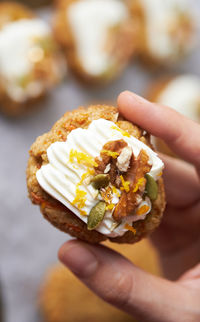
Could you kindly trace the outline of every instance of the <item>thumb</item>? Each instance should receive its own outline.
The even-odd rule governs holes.
[[[135,266],[121,255],[110,249],[101,245],[92,245],[82,242],[74,240],[66,243],[62,246],[59,252],[59,259],[84,283],[95,293],[107,302],[127,312],[142,321],[178,321],[180,316],[184,315],[185,321],[187,321],[187,311],[183,312],[185,303],[191,302],[184,286],[151,275],[147,273]]]

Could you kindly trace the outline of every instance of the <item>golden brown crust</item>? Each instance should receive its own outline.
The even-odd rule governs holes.
[[[38,204],[44,217],[56,227],[69,234],[80,239],[93,243],[97,243],[106,240],[107,237],[94,230],[93,231],[89,231],[86,224],[82,221],[68,209],[59,202],[46,193],[40,186],[36,178],[36,173],[39,168],[48,162],[47,155],[47,149],[53,142],[66,140],[67,136],[72,130],[80,127],[83,128],[87,128],[92,121],[96,119],[103,118],[117,123],[118,126],[127,131],[148,145],[150,145],[149,139],[142,135],[143,131],[131,123],[124,120],[118,115],[118,111],[115,107],[103,105],[94,105],[87,108],[81,107],[78,109],[71,112],[67,112],[61,119],[57,121],[50,131],[39,137],[37,139],[30,149],[30,156],[27,169],[27,183],[29,195],[30,198],[34,204]],[[159,224],[165,207],[165,196],[162,178],[159,181],[159,198],[153,203],[152,212],[148,215],[146,220],[136,222],[134,226],[137,231],[135,235],[129,231],[124,234],[124,236],[115,238],[110,238],[111,241],[121,243],[134,243],[153,231]]]
[[[30,19],[34,17],[35,16],[34,13],[25,6],[22,5],[12,1],[10,2],[6,2],[0,3],[0,28],[5,25],[5,23],[16,21],[21,19],[28,18]]]
[[[127,64],[134,52],[137,46],[136,43],[136,26],[133,19],[131,17],[125,24],[121,26],[117,32],[115,39],[115,48],[112,49],[117,59],[116,65],[114,66],[104,74],[96,76],[90,75],[83,67],[78,57],[76,49],[76,45],[70,25],[68,19],[66,19],[66,13],[72,3],[80,0],[56,0],[56,11],[54,19],[54,29],[55,37],[63,49],[65,53],[68,64],[71,69],[78,78],[85,83],[96,85],[100,83],[104,84],[109,81],[118,76],[121,71]],[[129,7],[129,2],[125,1],[128,7]]]
[[[135,322],[134,318],[128,316],[124,313],[107,304],[98,298],[69,271],[63,265],[55,265],[49,269],[46,273],[40,289],[39,300],[39,306],[44,322],[109,322],[113,321],[118,322]],[[159,261],[156,253],[154,249],[147,240],[145,240],[135,245],[123,245],[106,243],[107,246],[121,253],[136,265],[153,274],[160,275]]]
[[[54,0],[16,0],[21,3],[32,7],[35,8],[48,5],[54,2],[52,1]]]
[[[33,109],[35,110],[37,107],[38,106],[39,108],[39,102],[40,104],[45,95],[45,93],[43,93],[39,96],[36,98],[32,98],[25,102],[20,103],[20,102],[13,101],[7,94],[3,89],[1,93],[1,87],[0,89],[0,109],[3,114],[9,117],[15,118],[20,117],[27,114]]]

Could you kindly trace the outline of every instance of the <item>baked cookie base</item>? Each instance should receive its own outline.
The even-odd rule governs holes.
[[[33,7],[34,8],[45,6],[50,4],[54,1],[52,0],[14,0],[22,4]]]
[[[118,110],[112,106],[100,105],[95,105],[88,108],[81,107],[78,109],[71,112],[67,112],[61,119],[56,122],[51,131],[37,138],[36,142],[32,146],[30,150],[30,156],[27,169],[27,183],[29,196],[33,203],[40,205],[40,209],[44,217],[56,227],[72,236],[91,243],[98,243],[108,239],[106,236],[94,230],[93,231],[89,231],[86,224],[82,221],[67,208],[44,191],[40,186],[36,178],[36,173],[39,168],[48,162],[46,150],[51,144],[57,141],[65,141],[71,130],[81,127],[82,128],[87,128],[92,121],[96,119],[103,118],[114,122],[118,122],[118,126],[129,133],[142,141],[152,147],[150,144],[149,137],[145,137],[142,130],[118,116]],[[136,230],[136,235],[129,231],[126,232],[123,236],[115,238],[109,238],[113,242],[122,243],[134,243],[152,232],[160,223],[165,206],[165,196],[163,183],[162,179],[159,179],[159,196],[156,201],[152,203],[152,211],[145,219],[134,223],[134,227]]]

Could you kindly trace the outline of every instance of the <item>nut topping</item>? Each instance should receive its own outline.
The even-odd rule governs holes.
[[[110,164],[110,168],[109,172],[107,172],[110,176],[110,182],[118,187],[120,186],[121,181],[119,177],[120,176],[120,172],[116,164],[117,163],[117,159],[124,148],[127,147],[127,143],[123,140],[115,140],[117,141],[112,141],[108,142],[104,145],[102,150],[100,154],[101,160],[100,158],[96,158],[95,160],[98,165],[99,166],[95,168],[96,174],[104,173],[108,164]],[[109,151],[110,153],[107,152]]]
[[[132,156],[130,167],[126,175],[125,179],[129,181],[130,183],[130,191],[127,193],[123,191],[119,202],[115,208],[114,212],[113,213],[113,218],[118,222],[124,218],[132,214],[135,209],[137,206],[139,198],[144,192],[146,184],[146,179],[143,177],[150,171],[151,167],[152,166],[148,164],[149,158],[145,151],[141,150],[139,155],[137,159],[134,159]],[[139,179],[141,183],[137,188],[137,191],[135,188],[138,184]]]
[[[127,146],[128,147],[123,148],[120,154],[117,159],[117,163],[116,164],[118,169],[122,172],[127,172],[128,168],[129,168],[130,162],[133,152],[131,147]]]

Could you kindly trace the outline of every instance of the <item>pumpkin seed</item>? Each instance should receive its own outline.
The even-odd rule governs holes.
[[[96,175],[95,177],[93,177],[91,181],[92,185],[94,188],[99,190],[99,189],[107,187],[109,183],[110,178],[108,174],[100,174]]]
[[[106,203],[103,201],[99,201],[91,210],[89,214],[88,219],[87,226],[88,230],[92,230],[97,228],[98,226],[102,221],[104,217],[106,210]]]
[[[152,200],[153,200],[153,201],[157,199],[158,195],[158,186],[156,182],[152,176],[148,174],[145,175],[146,180],[147,180],[145,189],[148,197]]]

